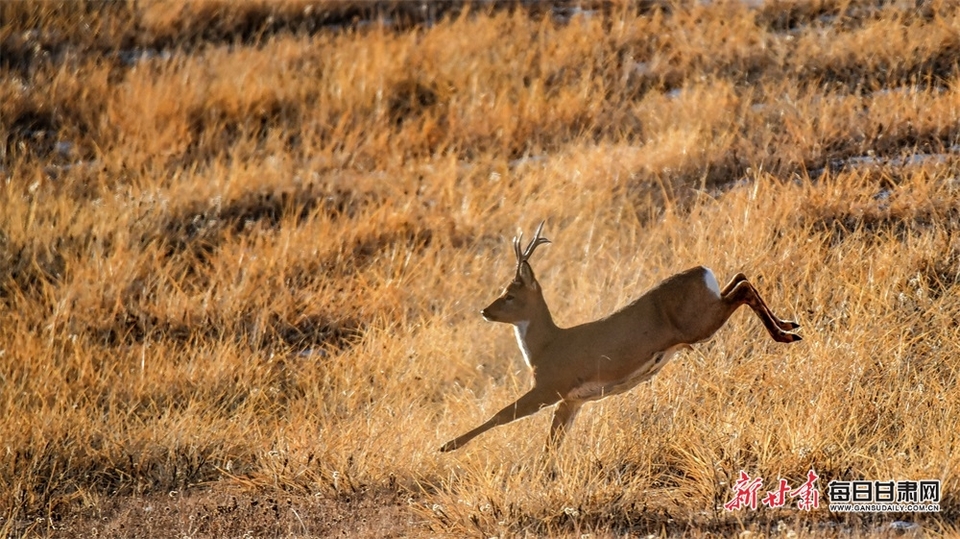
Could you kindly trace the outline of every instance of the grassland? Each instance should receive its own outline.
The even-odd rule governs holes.
[[[108,3],[9,2],[0,5],[0,467],[0,531],[4,537],[122,536],[126,537],[523,536],[861,536],[893,534],[892,521],[910,522],[930,537],[960,535],[960,294],[960,7],[949,1],[676,2],[571,6],[368,4],[197,1]],[[529,380],[508,327],[484,323],[477,313],[512,276],[510,237],[544,219],[551,244],[533,263],[558,324],[571,325],[605,315],[672,273],[702,262],[724,279],[742,270],[755,281],[776,313],[803,323],[801,344],[774,344],[747,309],[711,339],[680,355],[647,385],[588,407],[551,463],[540,454],[550,418],[546,413],[493,430],[454,454],[438,454],[439,444],[480,422],[526,389]],[[943,495],[941,513],[856,515],[791,509],[723,511],[738,471],[799,484],[810,467],[829,480],[939,478]]]

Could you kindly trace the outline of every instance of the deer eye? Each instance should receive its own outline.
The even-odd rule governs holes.
[[[513,301],[515,298],[516,297],[512,294],[508,294],[504,296],[504,300],[507,301]]]

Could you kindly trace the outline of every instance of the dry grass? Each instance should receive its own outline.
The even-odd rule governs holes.
[[[960,355],[960,159],[960,9],[950,2],[770,2],[755,8],[736,2],[607,5],[590,12],[444,7],[444,19],[421,24],[390,6],[292,2],[249,2],[228,11],[221,2],[70,3],[17,2],[0,5],[0,167],[0,531],[7,536],[88,534],[119,500],[130,500],[125,518],[138,521],[137,504],[159,494],[231,491],[332,500],[337,511],[356,511],[353,500],[405,499],[389,529],[357,528],[352,513],[332,515],[369,535],[531,536],[726,535],[744,530],[784,536],[872,535],[897,518],[919,522],[929,535],[957,535],[960,483]],[[683,354],[647,385],[587,407],[557,458],[558,477],[550,481],[542,451],[547,413],[491,431],[456,453],[439,455],[435,448],[513,400],[529,383],[508,327],[484,324],[476,313],[510,277],[510,236],[544,218],[553,243],[534,262],[557,322],[568,326],[604,315],[673,272],[704,262],[722,279],[742,270],[755,280],[776,312],[802,322],[804,341],[788,347],[773,343],[745,310],[710,340]],[[856,516],[787,510],[727,513],[721,507],[739,470],[799,482],[811,466],[829,479],[941,479],[944,498],[941,514]],[[242,535],[244,531],[181,520],[143,534]],[[323,535],[297,512],[299,528],[263,528],[262,535]],[[371,12],[385,24],[355,24]]]

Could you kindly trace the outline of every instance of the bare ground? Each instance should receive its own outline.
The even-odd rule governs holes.
[[[60,522],[51,523],[40,520],[23,527],[23,536],[35,533],[61,538],[84,537],[124,537],[128,538],[207,537],[406,537],[423,535],[430,529],[405,507],[412,500],[390,490],[360,491],[354,495],[332,498],[299,494],[278,494],[266,495],[243,491],[220,481],[205,487],[191,489],[185,492],[154,493],[143,496],[125,496],[107,497],[99,501],[96,508],[76,513]]]

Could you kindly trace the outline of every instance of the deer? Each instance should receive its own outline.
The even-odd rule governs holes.
[[[626,392],[657,374],[678,351],[710,338],[741,305],[750,306],[774,341],[781,343],[801,341],[798,322],[782,320],[773,314],[754,286],[743,273],[738,273],[721,289],[712,270],[697,266],[667,278],[629,304],[604,318],[568,328],[557,327],[529,261],[537,247],[551,242],[540,235],[545,223],[541,222],[529,244],[521,251],[522,232],[512,240],[517,264],[514,278],[491,304],[479,312],[486,321],[512,324],[525,365],[532,371],[534,387],[480,425],[445,444],[438,450],[445,452],[456,450],[488,430],[531,415],[556,404],[546,446],[547,451],[558,447],[584,404]]]

